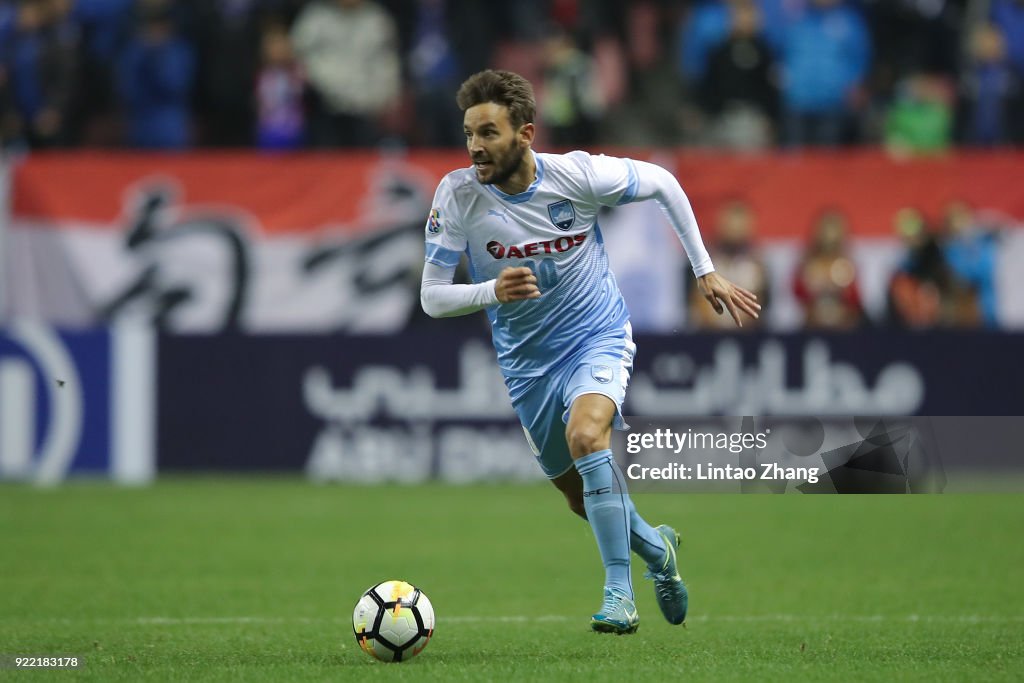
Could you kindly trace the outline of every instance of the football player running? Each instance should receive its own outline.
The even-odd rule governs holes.
[[[457,93],[471,166],[451,172],[440,182],[426,226],[426,249],[421,291],[422,308],[433,317],[460,316],[486,308],[499,364],[514,407],[541,468],[566,498],[570,509],[591,524],[605,570],[604,601],[590,623],[595,631],[622,634],[635,632],[639,623],[630,572],[630,550],[645,561],[662,613],[671,624],[684,623],[689,596],[677,566],[678,533],[667,525],[652,527],[639,515],[610,449],[611,429],[626,429],[621,412],[635,352],[628,311],[611,271],[597,218],[601,207],[652,199],[658,202],[682,243],[705,298],[718,313],[728,312],[740,327],[743,314],[757,319],[760,308],[755,295],[717,275],[702,241],[690,203],[673,175],[655,164],[576,151],[565,154],[546,154],[533,151],[535,102],[531,84],[516,73],[487,70],[467,78]],[[467,254],[473,284],[452,284],[461,255]]]

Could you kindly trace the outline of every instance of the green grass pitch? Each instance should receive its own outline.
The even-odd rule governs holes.
[[[76,654],[86,659],[80,671],[0,671],[0,679],[125,681],[530,680],[635,681],[698,680],[1020,680],[1024,675],[1024,497],[1017,495],[846,496],[636,495],[640,512],[654,523],[670,522],[683,534],[682,568],[691,590],[691,610],[686,629],[663,622],[640,566],[633,567],[642,625],[635,636],[618,637],[589,633],[588,616],[599,606],[602,572],[589,528],[570,514],[553,487],[538,485],[379,487],[316,486],[291,479],[178,479],[140,490],[122,490],[102,484],[75,484],[53,490],[0,486],[0,655]],[[406,664],[382,665],[360,651],[351,634],[350,611],[363,589],[388,578],[403,578],[425,589],[438,613],[435,636],[422,655]]]

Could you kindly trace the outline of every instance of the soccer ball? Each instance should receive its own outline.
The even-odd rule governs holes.
[[[421,652],[427,645],[434,629],[435,617],[431,602],[421,590],[404,581],[393,580],[380,583],[365,591],[355,606],[353,614],[353,630],[356,641],[363,650],[378,660],[389,662],[398,662],[410,659]]]

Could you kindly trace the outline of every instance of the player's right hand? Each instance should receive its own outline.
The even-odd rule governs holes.
[[[509,267],[502,270],[496,279],[495,290],[499,302],[504,303],[527,299],[535,299],[540,297],[541,293],[537,285],[537,278],[529,267]]]

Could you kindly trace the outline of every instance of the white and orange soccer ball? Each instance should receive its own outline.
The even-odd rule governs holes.
[[[431,602],[421,590],[404,581],[392,580],[379,583],[365,591],[357,603],[353,613],[353,631],[357,642],[363,650],[378,660],[389,662],[407,661],[421,652],[426,646],[434,630],[435,618]]]

